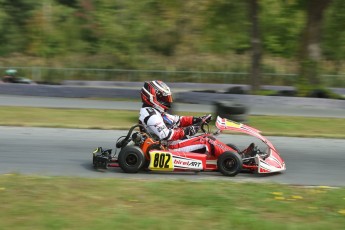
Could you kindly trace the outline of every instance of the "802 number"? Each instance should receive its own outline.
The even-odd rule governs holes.
[[[169,164],[171,157],[171,155],[169,154],[161,153],[157,153],[154,155],[154,159],[153,166],[156,168],[169,168]]]

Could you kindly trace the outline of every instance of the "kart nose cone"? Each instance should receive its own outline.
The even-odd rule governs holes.
[[[286,170],[286,166],[284,161],[279,154],[275,151],[271,149],[270,151],[271,151],[269,155],[266,159],[261,159],[263,158],[258,157],[259,164],[258,171],[260,173],[270,173],[284,171]]]

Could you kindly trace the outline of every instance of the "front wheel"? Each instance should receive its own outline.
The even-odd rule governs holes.
[[[129,173],[136,173],[143,167],[145,160],[144,154],[140,148],[136,146],[126,146],[120,151],[118,159],[119,165],[124,172]]]
[[[238,174],[242,169],[242,165],[243,163],[241,158],[239,154],[234,152],[224,152],[224,153],[220,155],[217,161],[217,165],[218,169],[223,175],[228,176],[234,176]]]

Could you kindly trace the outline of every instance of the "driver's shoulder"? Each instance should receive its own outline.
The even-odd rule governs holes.
[[[160,112],[155,109],[151,107],[145,107],[140,109],[140,115],[139,120],[140,120],[145,124],[151,123],[149,124],[156,123],[161,123],[163,122],[163,118]]]
[[[142,107],[140,110],[140,114],[145,116],[160,115],[161,115],[155,108],[151,107]]]

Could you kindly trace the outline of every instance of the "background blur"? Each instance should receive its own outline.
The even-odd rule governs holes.
[[[248,83],[253,85],[256,78],[260,80],[254,84],[289,85],[307,85],[333,87],[345,87],[345,0],[249,0],[245,1],[225,0],[145,0],[135,1],[113,0],[1,0],[0,15],[0,71],[2,72],[11,67],[16,68],[21,76],[30,78],[39,82],[60,83],[64,80],[90,80],[139,81],[155,78],[172,81],[191,82]]]

